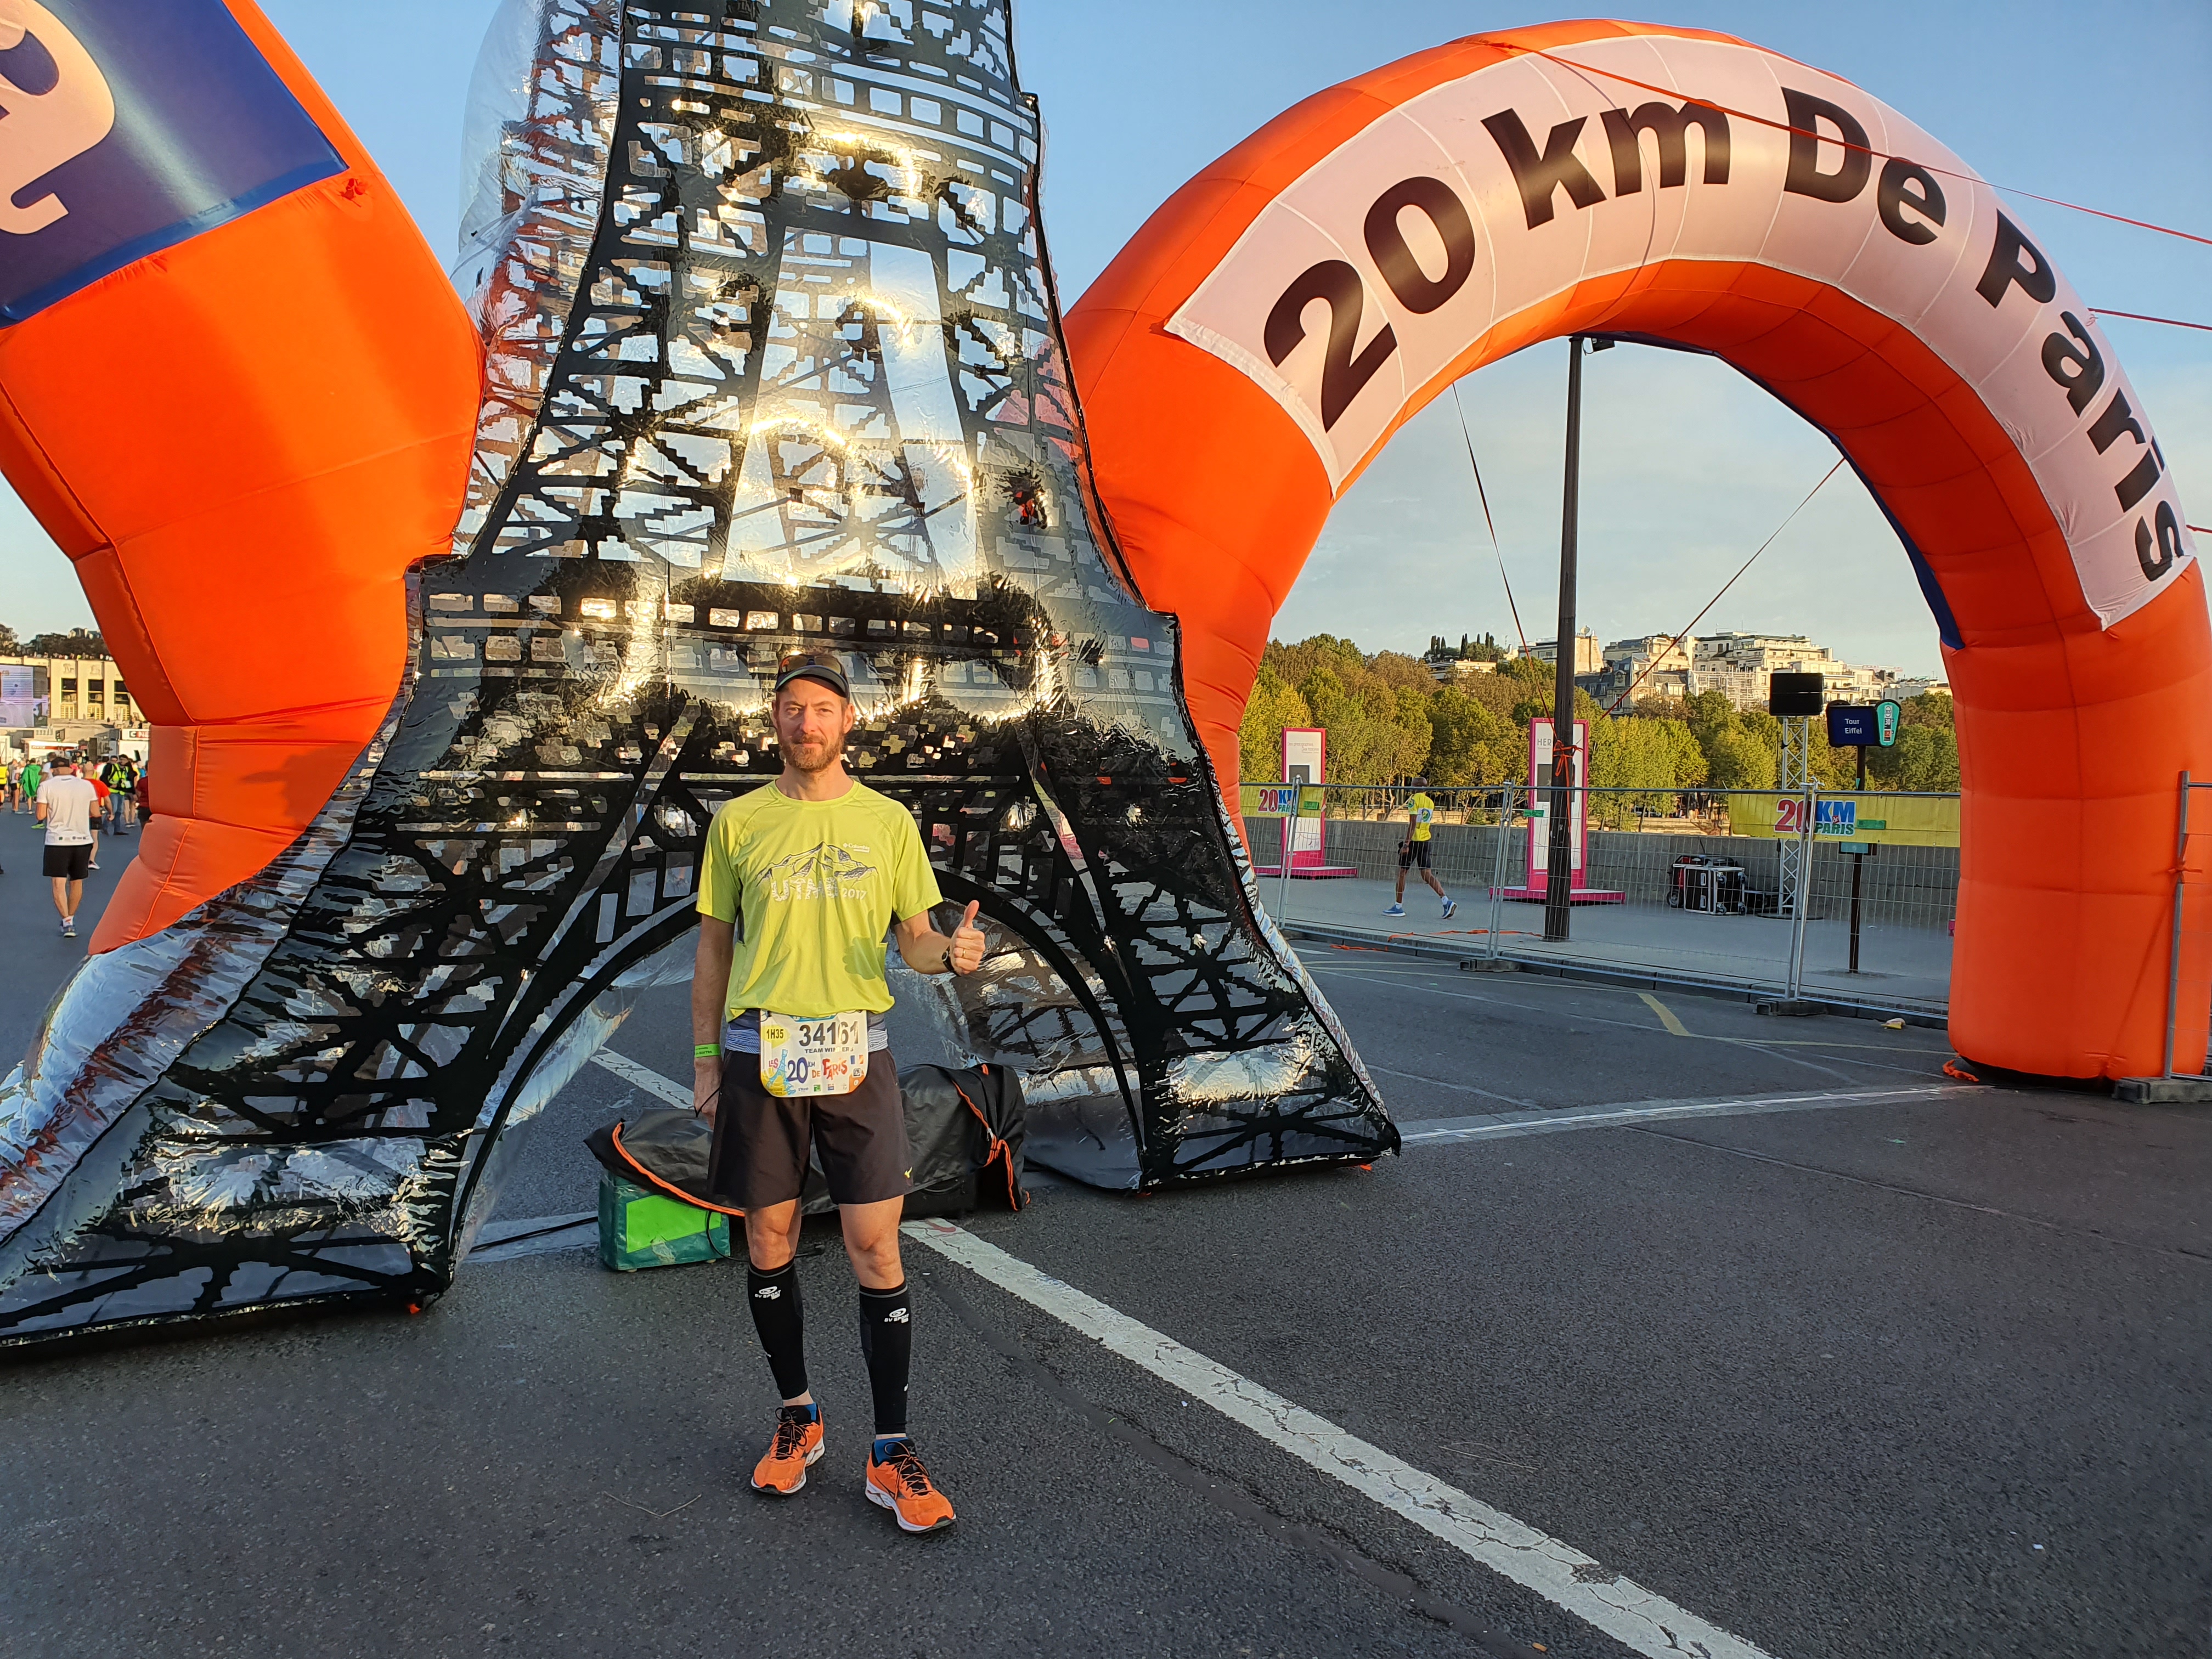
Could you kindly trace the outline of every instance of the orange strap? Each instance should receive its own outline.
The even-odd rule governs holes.
[[[611,1143],[617,1153],[643,1182],[661,1193],[693,1206],[728,1216],[741,1218],[746,1213],[742,1209],[705,1201],[665,1181],[641,1164],[623,1144],[621,1123],[617,1123],[611,1133]]]

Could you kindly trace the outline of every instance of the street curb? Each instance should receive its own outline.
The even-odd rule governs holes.
[[[1756,1004],[1774,1004],[1780,994],[1775,988],[1651,968],[1516,956],[1510,949],[1501,952],[1499,960],[1516,972],[1637,989],[1675,989]],[[1291,921],[1282,928],[1286,938],[1467,964],[1473,969],[1487,970],[1487,958],[1470,956],[1468,946],[1419,939],[1391,939],[1359,930]],[[1923,1006],[1898,1006],[1810,992],[1798,999],[1802,1012],[1879,1021],[1901,1019],[1909,1026],[1940,1030],[1948,1029],[1948,1013]]]
[[[2147,1077],[2118,1079],[2112,1087],[2113,1097],[2121,1103],[2144,1104],[2212,1104],[2212,1077]]]

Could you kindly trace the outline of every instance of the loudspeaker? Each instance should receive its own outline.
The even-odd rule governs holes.
[[[1825,704],[1824,678],[1820,673],[1797,673],[1775,672],[1770,678],[1769,712],[1778,717],[1808,717],[1822,714]]]

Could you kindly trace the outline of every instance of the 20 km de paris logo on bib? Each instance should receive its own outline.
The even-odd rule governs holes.
[[[781,1097],[848,1094],[866,1079],[868,1061],[868,1021],[864,1012],[848,1012],[811,1020],[765,1013],[759,1021],[761,1080],[769,1093]]]

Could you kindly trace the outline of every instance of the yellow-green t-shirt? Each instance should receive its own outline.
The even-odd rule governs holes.
[[[701,915],[741,924],[726,1000],[730,1015],[753,1008],[811,1019],[854,1011],[887,1012],[894,1003],[885,977],[885,933],[894,920],[904,921],[943,902],[913,816],[884,795],[857,783],[845,794],[830,801],[799,801],[770,784],[731,800],[717,811],[709,830],[696,907]]]
[[[1431,823],[1435,809],[1433,802],[1424,792],[1413,796],[1407,804],[1413,825],[1409,839],[1416,841],[1426,841],[1431,838]]]

